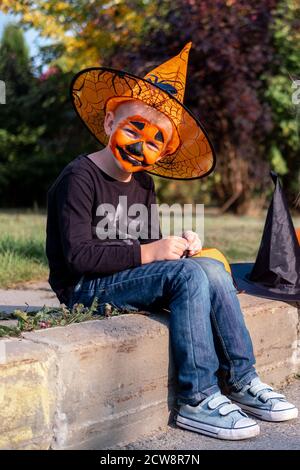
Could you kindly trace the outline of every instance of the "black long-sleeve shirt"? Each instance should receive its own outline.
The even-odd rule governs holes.
[[[141,253],[140,244],[148,243],[162,237],[157,212],[153,205],[151,218],[151,205],[156,204],[156,198],[154,184],[152,177],[144,172],[133,173],[130,182],[123,182],[113,179],[102,170],[84,154],[79,156],[66,166],[47,193],[47,224],[46,253],[50,267],[49,282],[61,303],[68,303],[71,291],[83,275],[94,277],[112,274],[141,264]],[[148,217],[145,224],[136,223],[138,213],[128,211],[131,205],[139,202],[148,208]],[[124,227],[120,223],[120,219],[129,221],[129,225],[136,224],[138,236],[124,237]],[[108,220],[109,226],[116,235],[113,239],[102,239],[100,232],[101,220],[104,227]],[[116,211],[110,211],[107,204],[111,204]]]

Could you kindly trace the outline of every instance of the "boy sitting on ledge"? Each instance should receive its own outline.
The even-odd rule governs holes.
[[[105,303],[138,311],[164,307],[170,310],[170,332],[172,349],[178,376],[177,402],[179,410],[176,420],[177,426],[221,439],[244,439],[259,435],[259,425],[247,416],[246,411],[260,419],[271,421],[283,421],[297,417],[297,408],[261,381],[254,367],[255,361],[251,340],[245,324],[231,276],[220,261],[206,257],[192,257],[201,251],[201,241],[196,233],[189,231],[180,236],[161,237],[158,218],[150,210],[156,200],[153,180],[149,173],[175,179],[189,179],[202,177],[210,173],[215,165],[214,153],[203,127],[183,105],[187,62],[190,43],[178,55],[142,78],[127,73],[99,67],[82,71],[73,79],[72,90],[75,109],[88,128],[105,147],[89,155],[80,155],[65,168],[48,192],[47,253],[50,269],[49,282],[59,299],[71,308],[77,302],[89,307],[96,296],[99,301],[99,312],[103,314]],[[127,227],[123,230],[117,225],[125,216],[120,196],[125,197],[128,209],[138,203],[151,217],[143,218],[138,228],[135,219],[126,215]],[[217,377],[218,368],[226,374],[230,395],[226,396],[221,393]],[[102,221],[110,221],[109,235],[105,240]],[[132,236],[135,229],[141,236]]]

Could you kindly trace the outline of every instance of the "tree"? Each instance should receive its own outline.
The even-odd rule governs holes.
[[[270,73],[266,77],[266,87],[265,96],[271,108],[272,113],[273,129],[269,140],[268,151],[270,159],[276,171],[283,176],[284,187],[288,189],[289,200],[293,202],[300,186],[300,105],[292,102],[293,89],[292,85],[294,80],[300,79],[300,2],[293,0],[285,0],[279,2],[274,12],[274,21],[272,27],[274,48],[275,52]]]
[[[53,40],[53,47],[59,49],[59,54],[50,65],[57,65],[63,72],[77,71],[81,68],[98,65],[117,49],[130,44],[134,47],[143,39],[141,33],[146,22],[152,24],[157,12],[157,3],[162,3],[157,0],[94,0],[90,3],[79,0],[67,0],[63,1],[51,0],[14,0],[2,0],[1,9],[6,13],[19,14],[20,22],[25,27],[34,27],[43,36]]]
[[[1,105],[0,124],[0,205],[5,206],[30,206],[34,204],[45,206],[47,190],[64,166],[73,158],[83,151],[95,150],[95,142],[85,131],[74,112],[69,97],[69,87],[73,73],[64,74],[57,68],[49,69],[38,77],[33,75],[31,63],[28,56],[28,51],[22,31],[15,25],[8,25],[4,31],[0,47],[0,79],[5,81],[7,93],[5,105]]]
[[[193,40],[193,47],[190,55],[188,85],[185,102],[204,123],[217,151],[218,164],[214,176],[210,177],[212,194],[223,203],[223,210],[230,208],[242,213],[261,207],[266,199],[263,191],[268,180],[268,164],[265,157],[265,139],[272,128],[271,111],[263,96],[265,86],[261,77],[272,61],[272,51],[270,25],[272,18],[271,14],[275,1],[267,0],[254,3],[243,0],[215,0],[211,2],[195,0],[175,0],[169,3],[169,8],[161,23],[169,25],[148,32],[146,40],[139,48],[139,62],[145,66],[153,65],[174,54],[189,40]]]
[[[29,128],[23,118],[24,108],[25,103],[23,99],[33,86],[34,79],[32,74],[31,63],[29,57],[28,48],[25,42],[23,34],[15,24],[6,25],[3,35],[0,47],[0,78],[6,83],[6,105],[1,105],[0,124],[0,189],[0,193],[2,197],[11,190],[11,197],[13,198],[15,188],[10,185],[14,179],[17,169],[14,165],[16,155],[20,150],[25,148],[29,153],[37,131]]]
[[[178,52],[187,41],[194,41],[190,56],[187,89],[185,102],[204,124],[216,149],[217,165],[215,173],[205,180],[190,182],[170,181],[156,177],[157,192],[163,199],[215,203],[221,206],[221,211],[232,209],[238,213],[257,211],[263,207],[270,192],[269,171],[271,167],[284,176],[288,197],[293,200],[299,186],[299,133],[291,99],[291,78],[300,78],[299,37],[299,0],[261,0],[254,2],[239,0],[97,0],[88,3],[77,0],[58,1],[28,0],[2,0],[2,10],[19,13],[23,27],[35,26],[44,36],[53,38],[53,44],[42,49],[42,56],[54,73],[43,79],[35,81],[35,89],[24,95],[21,118],[16,112],[12,117],[12,124],[30,121],[36,133],[35,147],[25,150],[34,158],[44,154],[40,167],[50,167],[48,174],[62,167],[65,161],[74,157],[74,149],[88,149],[95,145],[72,111],[68,96],[69,82],[74,72],[87,66],[105,65],[128,70],[141,75]],[[40,175],[39,180],[44,185],[47,178]]]

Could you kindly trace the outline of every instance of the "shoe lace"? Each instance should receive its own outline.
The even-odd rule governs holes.
[[[207,405],[210,409],[214,410],[214,409],[218,408],[219,413],[223,416],[227,415],[232,412],[237,411],[241,411],[240,407],[239,407],[231,402],[228,398],[223,395],[220,395],[210,400]]]
[[[248,390],[253,396],[258,398],[264,402],[268,401],[270,399],[278,399],[285,398],[285,396],[284,395],[273,391],[273,388],[269,385],[261,382],[256,384],[255,385],[249,386]]]

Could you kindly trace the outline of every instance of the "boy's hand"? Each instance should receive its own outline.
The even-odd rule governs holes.
[[[188,250],[187,254],[188,256],[192,256],[197,253],[201,251],[202,247],[202,243],[197,233],[190,230],[186,230],[188,231],[184,231],[182,236],[189,242]]]
[[[149,263],[153,261],[166,260],[176,260],[181,258],[185,250],[187,250],[189,245],[188,241],[185,238],[176,236],[168,236],[168,237],[161,239],[151,243],[145,244],[141,244],[141,258],[142,264]]]

